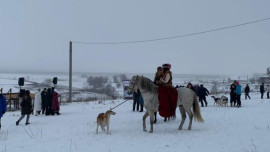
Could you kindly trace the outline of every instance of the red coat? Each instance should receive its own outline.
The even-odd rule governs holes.
[[[159,108],[159,112],[160,116],[165,117],[170,117],[174,115],[175,114],[176,106],[177,108],[178,93],[176,89],[170,86],[162,85],[158,87],[158,92]]]
[[[53,96],[51,108],[53,110],[59,111],[60,109],[60,104],[58,100],[58,94],[59,93],[55,92],[54,91]]]

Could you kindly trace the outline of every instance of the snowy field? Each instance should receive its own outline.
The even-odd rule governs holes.
[[[20,112],[7,112],[2,119],[2,130],[0,130],[0,152],[20,152],[24,151],[31,152],[91,152],[163,152],[174,152],[178,151],[187,152],[270,152],[270,146],[269,142],[270,136],[270,99],[259,99],[259,94],[251,94],[251,100],[244,100],[242,94],[242,108],[223,107],[213,106],[213,99],[208,97],[209,106],[200,109],[205,122],[203,123],[194,122],[191,131],[187,130],[188,120],[187,118],[182,131],[177,130],[180,123],[180,116],[179,109],[177,109],[177,119],[166,122],[159,116],[157,122],[154,126],[154,133],[150,134],[142,131],[142,120],[143,112],[132,112],[132,101],[128,101],[114,110],[117,114],[111,117],[111,134],[107,135],[104,131],[96,135],[96,117],[99,113],[104,112],[122,102],[124,100],[106,101],[101,105],[97,102],[85,103],[74,103],[61,106],[61,116],[43,116],[45,115],[35,116],[31,115],[30,121],[31,125],[25,126],[25,118],[18,127],[14,124],[20,116]],[[149,117],[147,120],[147,128],[149,131]]]

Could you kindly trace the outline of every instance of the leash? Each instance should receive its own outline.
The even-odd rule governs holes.
[[[116,106],[112,108],[109,109],[112,110],[116,108],[124,103],[128,101],[128,99],[126,99],[126,100]]]

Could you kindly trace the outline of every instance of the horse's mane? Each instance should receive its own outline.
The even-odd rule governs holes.
[[[158,86],[156,86],[153,82],[153,81],[148,78],[142,76],[138,76],[141,78],[139,82],[137,83],[140,83],[141,88],[145,90],[149,91],[153,93],[156,93],[157,91]]]

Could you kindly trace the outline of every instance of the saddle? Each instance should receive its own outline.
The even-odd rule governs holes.
[[[176,106],[177,106],[178,93],[176,89],[170,85],[160,85],[158,88],[158,92],[159,108],[159,112],[160,116],[165,117],[170,117],[174,115],[175,115]]]

